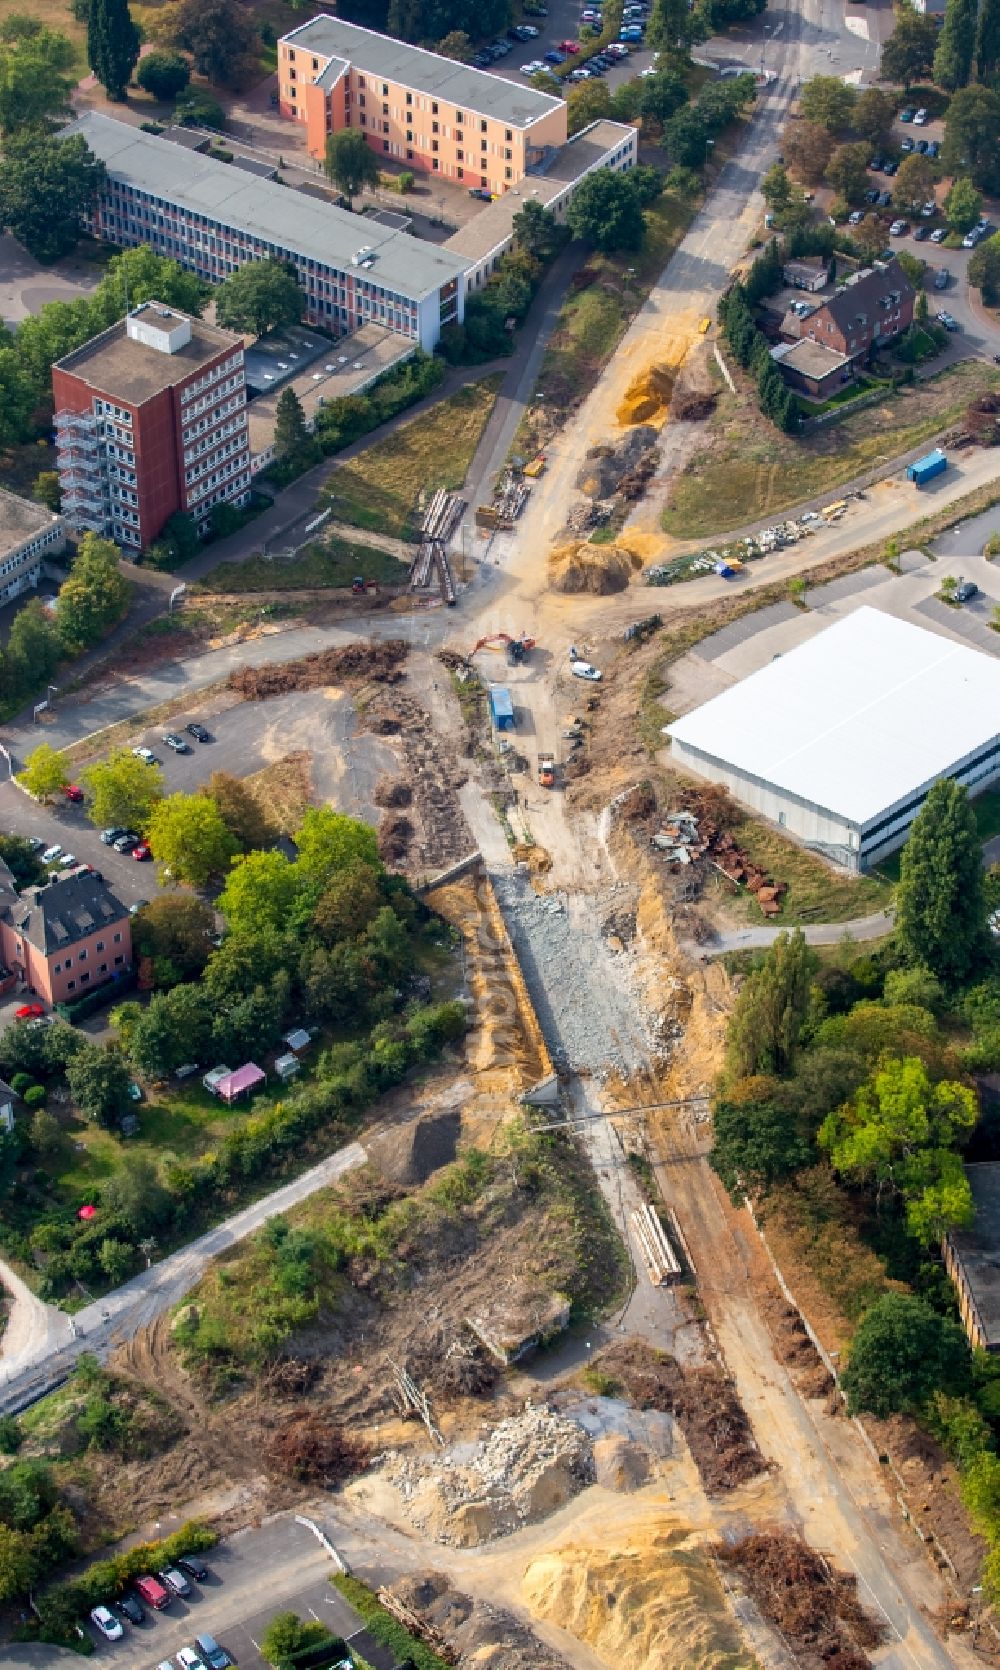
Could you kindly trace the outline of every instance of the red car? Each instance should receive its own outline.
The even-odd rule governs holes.
[[[132,849],[131,855],[133,859],[140,862],[149,860],[153,857],[148,843],[141,842]]]
[[[84,794],[82,789],[78,785],[70,784],[65,786],[64,792],[68,800],[74,803],[82,803],[84,799]]]
[[[579,53],[580,49],[579,43],[575,40],[566,39],[558,43],[560,49],[571,55],[575,55]]]
[[[15,1019],[24,1021],[43,1018],[46,1012],[43,1006],[37,1003],[30,1003],[19,1007],[15,1012]]]

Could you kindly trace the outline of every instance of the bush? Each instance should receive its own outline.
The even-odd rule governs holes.
[[[210,146],[208,154],[211,158],[220,162],[228,164],[233,162],[234,157],[234,153],[226,147],[217,146]]]
[[[171,50],[154,50],[141,59],[138,65],[135,77],[137,85],[158,100],[165,102],[178,96],[187,86],[190,79],[190,67],[187,60],[179,53]]]
[[[188,90],[177,101],[175,108],[175,118],[180,125],[210,128],[221,131],[228,125],[225,111],[221,105],[207,94],[199,90]]]
[[[331,401],[317,412],[315,422],[315,437],[324,455],[329,456],[355,441],[422,399],[440,385],[445,375],[441,361],[418,350],[412,358],[377,381],[364,396],[353,396]]]
[[[76,1578],[53,1586],[38,1597],[37,1608],[43,1631],[49,1619],[65,1633],[65,1619],[80,1617],[96,1605],[107,1604],[121,1594],[129,1583],[137,1577],[170,1566],[183,1554],[205,1552],[218,1542],[218,1535],[200,1522],[192,1520],[187,1522],[167,1538],[149,1543],[140,1543],[111,1558],[96,1562]]]
[[[11,1080],[11,1089],[19,1096],[23,1096],[25,1091],[31,1087],[34,1082],[30,1074],[23,1072],[19,1072],[14,1074]]]
[[[17,1418],[9,1415],[2,1415],[0,1419],[0,1455],[12,1455],[17,1453],[23,1440],[23,1434]]]
[[[34,1109],[40,1107],[45,1103],[47,1092],[43,1086],[34,1084],[24,1092],[23,1099],[26,1107]]]
[[[355,1577],[344,1574],[335,1574],[332,1580],[334,1585],[344,1597],[361,1615],[371,1635],[391,1652],[401,1664],[411,1664],[414,1670],[446,1670],[446,1662],[423,1642],[410,1634],[379,1602],[365,1584]]]
[[[405,195],[412,191],[415,183],[415,177],[413,173],[409,171],[402,171],[397,179],[396,188],[400,194]]]

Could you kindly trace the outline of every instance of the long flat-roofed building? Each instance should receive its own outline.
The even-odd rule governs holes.
[[[867,606],[862,607],[667,727],[676,765],[726,786],[737,799],[837,863],[862,871],[901,844],[935,780],[952,777],[975,793],[1000,776],[1000,660]]]
[[[44,559],[57,556],[66,546],[66,529],[64,520],[41,505],[4,490],[0,490],[0,604],[5,604],[29,589],[37,588]]]
[[[209,157],[179,151],[171,142],[99,113],[85,113],[64,132],[81,135],[92,152],[107,165],[108,188],[90,215],[89,227],[94,234],[124,248],[146,244],[212,283],[219,283],[248,261],[275,258],[293,266],[303,291],[305,319],[339,335],[373,322],[417,342],[428,352],[437,344],[442,324],[463,319],[466,261],[451,251],[292,190],[276,182],[253,178]]]
[[[469,187],[503,193],[567,139],[567,109],[564,100],[329,15],[319,15],[278,41],[279,111],[305,125],[309,153],[322,160],[328,134],[346,129],[360,132],[380,157],[392,158],[410,168],[464,182]]]

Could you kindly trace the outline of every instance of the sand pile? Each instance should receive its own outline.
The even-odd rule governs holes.
[[[591,1444],[581,1427],[543,1407],[528,1405],[523,1412],[500,1423],[485,1442],[474,1445],[463,1443],[441,1453],[409,1457],[393,1451],[384,1458],[384,1475],[401,1493],[408,1516],[421,1531],[438,1541],[459,1546],[472,1546],[512,1532],[519,1526],[549,1517],[595,1478]]]
[[[663,364],[652,364],[639,373],[629,386],[616,414],[617,422],[622,425],[645,424],[665,416],[671,400],[676,376],[676,367]]]
[[[540,876],[547,873],[552,868],[552,858],[550,853],[541,845],[518,841],[511,850],[515,862],[525,864],[532,876]]]
[[[653,1475],[655,1463],[646,1447],[619,1434],[596,1440],[593,1451],[597,1483],[608,1489],[625,1493],[640,1489],[648,1483]]]
[[[370,1158],[383,1176],[390,1181],[407,1187],[422,1184],[435,1172],[455,1160],[461,1128],[461,1112],[457,1108],[424,1115],[411,1122],[379,1133],[366,1140],[366,1148]]]
[[[753,1657],[742,1646],[738,1627],[728,1610],[717,1572],[695,1533],[655,1510],[647,1526],[639,1526],[609,1544],[559,1547],[530,1562],[521,1586],[526,1603],[539,1618],[559,1625],[592,1647],[606,1662],[624,1670],[749,1670]]]
[[[632,575],[642,564],[624,547],[612,545],[595,545],[585,542],[577,542],[556,547],[549,556],[549,582],[556,591],[572,594],[610,595],[627,589]]]

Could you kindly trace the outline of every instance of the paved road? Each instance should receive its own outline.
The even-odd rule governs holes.
[[[891,931],[894,921],[894,912],[881,912],[866,917],[844,922],[815,925],[804,925],[802,929],[806,942],[812,945],[836,945],[846,938],[859,941],[879,940]],[[704,944],[686,942],[684,949],[696,960],[741,950],[764,948],[770,946],[781,933],[790,931],[787,925],[781,926],[762,925],[733,930],[718,934]]]
[[[52,1335],[43,1339],[38,1328],[18,1357],[3,1356],[3,1371],[0,1375],[0,1413],[21,1407],[40,1394],[38,1388],[62,1378],[83,1351],[95,1351],[102,1357],[178,1301],[197,1283],[211,1259],[242,1240],[273,1216],[287,1210],[366,1161],[366,1152],[360,1144],[353,1141],[287,1184],[239,1211],[182,1249],[166,1257],[113,1292],[78,1311],[72,1320],[65,1318],[62,1348],[52,1355]]]

